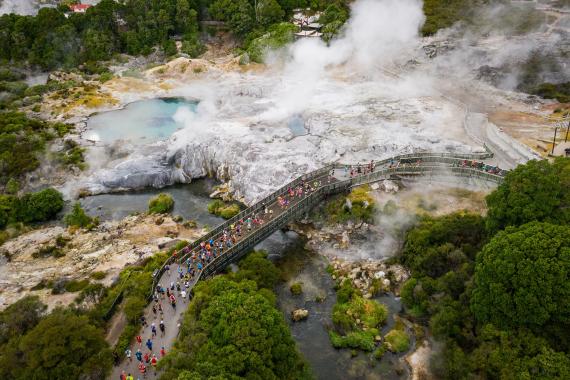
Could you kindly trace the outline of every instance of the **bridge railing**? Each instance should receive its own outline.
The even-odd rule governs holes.
[[[327,174],[334,166],[333,163],[322,168],[308,173],[296,178],[268,196],[242,211],[235,216],[222,223],[192,243],[188,244],[188,252],[178,258],[178,262],[182,262],[190,256],[193,250],[199,246],[201,242],[209,240],[213,238],[217,238],[223,231],[247,216],[262,210],[264,204],[269,204],[279,197],[285,194],[290,187],[295,187],[301,182],[315,179]],[[160,269],[153,274],[153,283],[149,297],[151,299],[158,282],[166,270],[166,266],[172,264],[176,258],[170,257],[161,267]]]
[[[216,227],[208,233],[187,246],[188,252],[178,258],[179,262],[186,260],[201,242],[216,238],[226,229],[249,215],[262,211],[264,206],[270,204],[279,197],[285,195],[288,189],[296,186],[303,181],[309,181],[326,175],[334,168],[343,168],[347,166],[340,163],[334,163],[296,178],[269,195],[239,213],[235,216]],[[403,161],[420,159],[424,162],[433,162],[452,165],[466,159],[472,160],[492,157],[493,153],[486,147],[487,153],[472,153],[468,154],[446,153],[418,152],[400,155],[375,162],[376,167],[380,167],[392,161]],[[428,171],[435,172],[435,167],[420,166],[416,168],[402,167],[383,169],[378,169],[373,172],[344,181],[340,181],[324,186],[326,194],[362,184],[376,181],[390,174],[401,173],[420,174]],[[475,176],[498,183],[502,182],[502,177],[470,168],[460,168],[455,167],[446,169],[464,176]],[[175,259],[171,256],[154,275],[152,289],[150,294],[151,298],[158,281],[165,271],[166,265],[170,265]],[[280,214],[280,218],[284,218],[288,213]]]

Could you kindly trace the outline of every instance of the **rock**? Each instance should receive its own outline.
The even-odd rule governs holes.
[[[292,310],[291,317],[292,315],[292,320],[296,322],[299,321],[303,320],[307,318],[309,314],[309,311],[305,309],[297,309],[293,311]]]
[[[366,293],[362,296],[366,299],[370,299],[372,298],[372,294],[367,292],[368,293]]]
[[[164,222],[164,218],[160,216],[156,218],[154,222],[155,222],[156,225],[160,225]]]
[[[375,341],[377,342],[381,342],[382,338],[380,335],[376,335],[374,338]]]
[[[384,279],[383,278],[382,283],[385,287],[389,287],[390,285],[390,280],[388,279]]]
[[[376,181],[374,184],[373,182],[370,186],[371,189],[373,190],[377,190],[381,187],[380,186]]]
[[[374,273],[373,277],[376,279],[380,279],[385,277],[385,272],[383,271],[379,271],[375,273]]]
[[[350,241],[348,233],[348,231],[343,231],[341,240],[340,247],[345,249],[349,247]]]

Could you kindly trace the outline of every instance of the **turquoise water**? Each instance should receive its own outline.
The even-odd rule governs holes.
[[[180,98],[161,98],[134,102],[129,104],[123,109],[95,114],[87,121],[87,131],[84,137],[89,140],[106,143],[111,143],[119,140],[123,140],[137,144],[154,142],[166,139],[178,129],[183,128],[183,124],[176,122],[173,117],[181,107],[185,107],[194,112],[198,103]]]

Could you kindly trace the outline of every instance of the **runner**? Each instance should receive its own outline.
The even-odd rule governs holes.
[[[163,320],[161,320],[160,323],[161,336],[164,337],[165,335],[165,325]]]
[[[132,362],[132,352],[129,347],[125,350],[125,354],[127,358],[130,361],[128,362]]]
[[[151,352],[152,352],[152,348],[153,344],[150,338],[146,341],[146,345]]]
[[[136,336],[136,340],[138,343],[140,348],[141,346],[142,348],[142,337],[139,335]]]

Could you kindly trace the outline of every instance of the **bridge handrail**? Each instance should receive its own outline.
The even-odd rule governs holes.
[[[325,173],[328,173],[334,166],[334,164],[330,164],[324,167],[305,174],[298,177],[286,184],[276,191],[267,196],[253,205],[243,210],[235,216],[229,219],[217,226],[206,234],[186,246],[189,248],[188,252],[178,258],[178,262],[182,262],[188,258],[194,249],[198,247],[201,242],[217,236],[223,232],[223,230],[234,224],[241,219],[250,214],[261,210],[263,204],[268,204],[273,200],[282,195],[285,194],[290,187],[295,187],[299,182],[317,178]],[[149,296],[151,299],[158,282],[166,270],[166,266],[174,262],[175,258],[170,256],[153,277],[154,277],[151,292]]]
[[[219,225],[202,237],[187,245],[188,252],[178,258],[178,262],[182,262],[190,256],[193,250],[199,246],[201,242],[208,240],[221,234],[225,228],[226,229],[248,215],[257,212],[262,209],[264,204],[269,204],[280,196],[285,194],[289,188],[294,187],[301,182],[317,178],[324,175],[334,168],[343,168],[351,165],[346,165],[339,163],[334,163],[300,176],[286,184],[253,205],[243,210],[235,216],[224,222]],[[392,161],[399,161],[409,159],[419,159],[446,164],[450,162],[455,163],[468,159],[471,160],[492,157],[493,154],[485,145],[486,153],[468,153],[464,154],[448,153],[418,152],[399,155],[374,162],[378,166],[386,164]],[[354,186],[358,183],[363,184],[371,181],[371,177],[378,179],[384,175],[394,173],[414,173],[432,172],[437,171],[436,166],[423,166],[419,167],[400,167],[376,170],[374,172],[359,176],[346,181],[336,182],[346,185],[350,182],[350,187]],[[448,170],[452,168],[452,172],[475,174],[477,176],[499,183],[502,181],[502,177],[473,168],[444,167]],[[154,275],[150,296],[151,298],[159,280],[165,271],[166,266],[171,264],[176,258],[170,257]],[[329,184],[324,186],[329,189]]]

